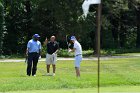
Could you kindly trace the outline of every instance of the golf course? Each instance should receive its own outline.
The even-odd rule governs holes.
[[[76,79],[74,65],[72,60],[58,60],[57,65],[56,76],[46,76],[46,65],[45,60],[43,61],[39,61],[38,66],[37,75],[36,77],[32,77],[26,76],[26,63],[22,62],[0,62],[0,93],[59,93],[97,93],[97,61],[95,60],[83,60],[81,64],[81,77]],[[106,60],[101,60],[101,80],[100,78],[101,85],[101,89],[100,87],[101,93],[140,93],[140,58],[138,57],[131,57],[129,58],[110,58]]]
[[[0,93],[140,93],[140,0],[0,0]]]

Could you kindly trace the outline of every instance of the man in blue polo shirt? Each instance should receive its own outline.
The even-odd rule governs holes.
[[[33,35],[33,39],[30,40],[27,45],[26,55],[28,56],[27,69],[27,75],[30,76],[31,74],[32,71],[32,76],[36,76],[37,66],[38,61],[39,57],[41,54],[41,44],[39,40],[40,36],[38,34],[34,34],[36,35]]]

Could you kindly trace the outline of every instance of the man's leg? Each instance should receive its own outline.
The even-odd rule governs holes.
[[[55,64],[52,65],[53,69],[53,73],[55,74],[56,66]]]
[[[33,62],[32,75],[32,76],[36,75],[37,68],[38,58],[39,60],[39,55],[38,54],[34,54],[33,61]]]
[[[80,77],[80,64],[82,60],[82,56],[76,56],[75,59],[75,64],[76,76],[79,77]]]
[[[28,56],[27,69],[27,75],[30,76],[31,75],[31,71],[33,58],[32,54],[29,54]]]
[[[57,55],[56,54],[52,56],[52,62],[53,72],[53,76],[55,76],[56,68]]]
[[[79,67],[75,67],[76,72],[76,76],[79,77],[80,77],[80,68]]]
[[[50,54],[46,54],[46,63],[47,75],[50,75],[50,60],[51,62],[50,58]]]
[[[47,72],[49,75],[50,71],[50,64],[47,64]]]

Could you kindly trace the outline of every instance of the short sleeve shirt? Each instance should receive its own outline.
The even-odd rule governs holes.
[[[55,51],[59,49],[59,45],[58,42],[54,41],[56,42],[51,42],[49,41],[47,45],[47,53],[50,54],[54,54],[52,53],[57,52]]]
[[[28,42],[27,46],[29,54],[30,53],[35,52],[39,53],[40,48],[41,50],[41,45],[40,41],[35,41],[32,39]]]
[[[75,52],[75,56],[81,54],[82,54],[82,48],[79,42],[77,41],[76,40],[74,44]]]

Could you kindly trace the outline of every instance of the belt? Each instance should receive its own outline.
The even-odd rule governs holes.
[[[53,53],[52,54],[50,53],[47,54],[52,55]]]
[[[38,52],[31,52],[28,54],[36,54]]]
[[[76,56],[83,55],[81,54],[77,54]]]

